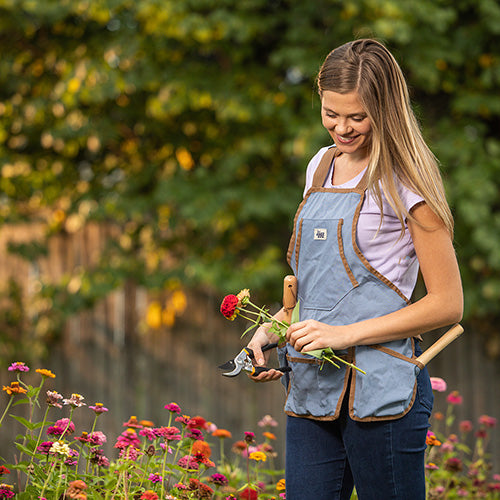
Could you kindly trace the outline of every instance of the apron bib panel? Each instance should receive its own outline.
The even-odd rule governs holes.
[[[345,325],[391,313],[406,306],[408,302],[395,286],[372,269],[356,245],[356,227],[365,192],[364,188],[346,189],[329,189],[318,186],[316,182],[323,183],[336,151],[331,149],[324,154],[315,176],[313,185],[300,205],[294,220],[294,229],[288,252],[289,262],[297,278],[300,320],[312,319],[334,325]],[[366,376],[341,364],[339,368],[297,352],[288,344],[279,349],[280,363],[288,364],[292,369],[291,375],[282,378],[287,388],[286,414],[317,419],[334,419],[338,417],[343,398],[349,387],[349,408],[351,418],[362,421],[397,418],[409,411],[416,394],[416,378],[413,339],[404,339],[375,346],[359,346],[336,352],[366,371]]]

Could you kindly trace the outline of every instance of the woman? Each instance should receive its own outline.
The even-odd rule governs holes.
[[[287,415],[286,479],[288,500],[322,500],[349,499],[354,486],[361,500],[425,499],[424,456],[426,435],[433,399],[427,370],[415,369],[414,362],[420,351],[418,342],[422,333],[460,321],[463,305],[460,275],[452,243],[453,221],[445,196],[437,162],[424,141],[411,108],[406,82],[395,59],[381,43],[367,39],[350,42],[330,52],[317,75],[322,121],[335,146],[322,148],[309,163],[303,200],[297,212],[287,258],[298,280],[300,321],[290,326],[281,356],[292,368],[291,377],[286,377],[287,397],[285,408]],[[345,367],[321,366],[305,352],[330,347],[366,371],[365,375]],[[261,325],[250,342],[259,366],[266,363],[260,347],[276,339]],[[420,267],[427,291],[424,297],[414,303],[409,303]],[[282,372],[270,370],[253,379],[263,383],[281,378]]]

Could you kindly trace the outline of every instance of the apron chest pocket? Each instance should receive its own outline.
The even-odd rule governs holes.
[[[352,273],[344,254],[342,229],[343,225],[343,219],[305,219],[300,220],[298,240],[300,243],[298,247],[299,252],[297,262],[298,262],[299,296],[302,306],[306,309],[330,310],[353,288],[358,284]]]

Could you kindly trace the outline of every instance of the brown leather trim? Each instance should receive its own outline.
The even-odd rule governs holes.
[[[362,253],[359,248],[357,244],[357,226],[362,205],[364,201],[365,195],[363,194],[360,199],[354,215],[352,227],[352,243],[354,250],[358,257],[370,273],[371,273],[375,276],[390,288],[396,292],[408,305],[411,301],[400,291],[398,287],[374,268],[371,265],[366,258]]]
[[[343,219],[340,219],[337,226],[337,235],[339,251],[343,265],[353,287],[360,286],[354,275],[348,263],[344,253],[342,234]]]
[[[399,414],[392,416],[376,416],[360,418],[355,416],[353,407],[355,394],[356,379],[358,374],[354,369],[350,390],[349,399],[349,415],[352,420],[363,422],[370,422],[394,420],[400,418],[408,413],[414,404],[417,391],[417,381],[415,377],[415,380],[412,397],[412,398],[407,408]],[[397,352],[379,345],[368,346],[386,352],[391,355],[397,355],[396,357],[407,361],[416,365],[421,365],[421,362],[416,362],[415,358],[409,358],[398,353]],[[414,356],[415,350],[415,342],[414,338],[411,338],[412,346],[412,356]]]
[[[417,381],[415,380],[413,391],[412,398],[409,405],[404,411],[399,414],[392,416],[376,416],[360,418],[355,416],[353,410],[353,406],[355,386],[355,382],[357,374],[354,374],[350,393],[349,404],[349,416],[352,420],[360,422],[366,422],[387,421],[394,420],[402,417],[408,413],[411,409],[415,401],[417,390]]]
[[[367,346],[373,349],[378,350],[392,356],[397,358],[408,362],[414,364],[418,366],[420,363],[416,361],[416,358],[409,358],[393,350],[378,344],[374,344],[369,346]]]
[[[298,218],[303,206],[305,203],[309,195],[309,191],[300,204],[296,212],[293,223],[293,231],[290,239],[289,246],[287,252],[287,261],[291,266],[291,261],[292,253],[295,246],[296,253],[299,246],[295,241],[297,236],[296,231],[296,227]],[[296,260],[296,266],[298,269],[298,263]]]
[[[332,163],[335,157],[340,153],[336,147],[337,146],[332,146],[324,153],[315,171],[312,182],[312,187],[323,187],[324,183],[330,169]]]

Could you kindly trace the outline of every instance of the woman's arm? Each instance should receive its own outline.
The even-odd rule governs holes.
[[[379,317],[343,326],[332,326],[312,320],[308,320],[292,324],[287,332],[287,341],[299,352],[329,347],[341,349],[356,345],[375,344],[413,336],[460,321],[463,313],[463,295],[460,274],[451,238],[443,223],[426,204],[422,202],[411,211],[416,221],[408,223],[427,292],[425,296],[416,302],[395,312]]]

